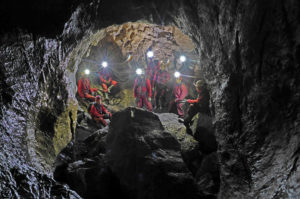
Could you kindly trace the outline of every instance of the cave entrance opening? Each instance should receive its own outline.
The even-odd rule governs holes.
[[[189,97],[196,97],[196,93],[193,84],[200,76],[200,70],[198,57],[193,43],[189,37],[183,33],[180,29],[175,26],[163,26],[142,22],[130,22],[120,25],[113,25],[96,32],[85,41],[89,44],[85,46],[85,52],[81,58],[76,75],[77,82],[86,69],[90,70],[89,79],[92,87],[98,89],[99,93],[103,98],[108,99],[104,101],[112,111],[117,111],[129,106],[135,106],[135,101],[133,95],[133,86],[137,68],[142,68],[146,70],[147,62],[146,54],[150,49],[154,54],[154,59],[162,63],[168,63],[167,68],[171,78],[169,84],[170,96],[175,79],[173,75],[175,71],[180,71],[183,77],[183,81],[186,85],[188,89]],[[106,69],[111,71],[113,78],[117,83],[117,85],[106,97],[103,91],[103,87],[100,80],[99,71],[103,69],[105,64]],[[82,108],[87,110],[87,104],[83,103],[79,96],[77,98]],[[182,54],[186,59],[183,63],[182,59]],[[130,57],[133,59],[128,59]]]
[[[135,72],[137,68],[142,68],[146,71],[147,63],[147,53],[151,49],[155,59],[164,63],[169,63],[166,70],[170,73],[169,90],[168,96],[172,97],[172,89],[175,82],[174,75],[175,71],[180,71],[183,77],[183,81],[188,89],[187,99],[197,99],[197,93],[193,84],[199,79],[203,79],[200,73],[200,65],[194,45],[190,38],[174,26],[162,26],[141,22],[130,22],[120,25],[114,25],[97,31],[83,39],[76,54],[75,68],[76,70],[76,83],[87,70],[89,71],[88,77],[93,88],[101,89],[99,73],[101,69],[106,68],[110,69],[113,75],[113,80],[117,81],[117,85],[115,91],[109,94],[109,101],[104,102],[108,110],[113,113],[129,106],[136,106],[135,100],[133,96],[133,86],[136,76]],[[217,145],[212,126],[212,121],[210,116],[198,114],[191,125],[194,133],[193,137],[185,134],[185,129],[182,124],[183,133],[176,138],[178,142],[182,141],[192,145],[188,152],[182,153],[185,149],[180,148],[183,162],[196,181],[200,183],[200,189],[205,189],[215,194],[219,191],[219,173],[217,157],[216,153]],[[107,154],[105,149],[107,142],[108,129],[104,128],[100,130],[93,120],[89,115],[88,107],[90,103],[83,100],[78,96],[77,97],[80,107],[77,112],[77,121],[76,130],[73,139],[74,143],[73,152],[73,160],[76,161],[83,157],[80,150],[75,148],[82,143],[88,147],[87,143],[92,142],[98,146],[94,149],[102,154]],[[64,167],[57,167],[54,175],[56,180],[64,179],[69,171],[65,171]],[[68,182],[72,189],[74,187],[80,191],[81,188],[75,184],[73,179]],[[109,131],[113,131],[117,129],[113,122]],[[176,126],[175,131],[178,131],[178,122],[173,121]],[[178,117],[168,114],[172,119],[177,120]],[[91,193],[87,191],[81,193],[82,195]],[[186,60],[182,60],[181,55],[185,56]],[[92,187],[98,184],[93,182]],[[188,104],[183,108],[187,110]],[[198,121],[201,116],[202,118],[201,122]],[[72,149],[70,148],[62,153]],[[118,127],[122,127],[122,123]]]

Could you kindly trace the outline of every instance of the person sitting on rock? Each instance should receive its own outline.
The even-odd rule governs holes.
[[[144,71],[142,69],[138,69],[136,70],[137,76],[134,83],[133,92],[134,97],[136,101],[138,107],[141,108],[145,105],[146,105],[148,110],[151,111],[152,111],[151,97],[152,94],[150,81],[149,79],[145,77]]]
[[[192,121],[192,119],[197,113],[202,112],[206,114],[209,114],[209,94],[207,89],[203,80],[198,80],[194,85],[198,94],[198,95],[197,99],[188,99],[187,101],[190,105],[186,115],[184,119],[184,124],[188,129]]]
[[[168,87],[168,83],[170,79],[170,75],[169,74],[167,70],[166,72],[167,63],[162,63],[160,66],[160,68],[155,74],[153,79],[152,86],[154,89],[154,96],[156,108],[162,109],[165,103],[166,94]]]
[[[108,99],[108,93],[110,93],[112,88],[116,86],[117,85],[117,81],[113,80],[113,78],[111,70],[107,67],[102,67],[100,71],[99,72],[99,78],[102,89],[101,90],[104,94],[105,98]]]
[[[97,88],[91,88],[90,83],[88,77],[89,71],[85,72],[87,73],[82,73],[80,80],[79,78],[78,87],[78,92],[79,96],[83,99],[87,99],[94,102],[95,100],[95,92],[97,92]]]
[[[104,106],[101,99],[101,96],[97,95],[99,96],[96,96],[96,103],[92,105],[90,110],[90,114],[96,123],[99,124],[99,123],[105,127],[106,125],[107,127],[107,121],[106,123],[105,119],[109,119],[110,120],[112,116],[112,114],[108,111],[107,110]]]
[[[187,89],[183,82],[182,81],[182,77],[180,76],[181,77],[177,77],[173,88],[173,96],[175,99],[170,102],[169,109],[169,113],[171,110],[175,103],[176,104],[177,112],[179,118],[184,118],[183,102],[182,102],[187,95]]]

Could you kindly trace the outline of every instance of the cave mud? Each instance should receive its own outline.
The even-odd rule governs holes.
[[[90,0],[86,2],[76,1],[75,6],[62,15],[57,15],[53,21],[46,17],[44,23],[33,22],[20,24],[28,18],[24,15],[17,24],[1,21],[5,31],[1,31],[0,48],[0,102],[1,106],[0,119],[0,180],[0,197],[8,198],[81,198],[75,191],[77,185],[70,181],[68,187],[62,179],[53,180],[53,174],[55,157],[69,149],[75,139],[77,119],[84,116],[76,97],[78,72],[83,66],[83,60],[97,51],[97,44],[109,45],[109,41],[114,41],[113,50],[118,55],[115,62],[122,62],[132,50],[134,44],[118,38],[129,38],[117,32],[125,26],[128,30],[136,23],[150,24],[167,44],[169,40],[168,26],[176,27],[190,38],[195,49],[191,58],[197,61],[197,67],[193,74],[200,75],[207,83],[210,95],[210,105],[211,117],[201,116],[194,128],[196,142],[200,143],[207,139],[196,152],[182,152],[185,146],[180,133],[171,137],[168,133],[155,134],[149,137],[139,134],[149,145],[165,149],[166,145],[161,146],[155,140],[173,143],[169,156],[164,156],[163,169],[175,161],[179,167],[172,167],[170,171],[190,173],[186,178],[180,178],[176,182],[188,191],[187,196],[202,198],[208,197],[219,198],[296,198],[300,196],[299,176],[300,120],[300,96],[299,37],[300,23],[299,18],[300,4],[297,0],[227,1],[212,0],[188,1],[179,0],[169,1],[123,1],[119,0],[107,1]],[[111,176],[111,183],[118,191],[121,185],[127,187],[119,192],[129,197],[144,196],[145,192],[135,196],[135,188],[129,185],[131,178],[119,168],[120,158],[113,162],[103,162],[103,149],[97,143],[97,166],[104,169],[104,177]],[[83,180],[74,174],[82,166],[91,166],[90,161],[82,163],[76,161],[82,159],[70,159],[69,179]],[[122,148],[115,147],[111,141],[122,142],[115,134],[110,135],[108,129],[109,147],[122,153]],[[80,125],[86,132],[81,141],[88,139],[94,131],[87,128],[86,116]],[[1,15],[10,20],[9,14],[1,2]],[[175,127],[170,124],[153,130],[161,131]],[[158,185],[149,181],[145,185],[156,190]],[[143,57],[135,53],[136,61],[142,63]],[[102,133],[94,135],[101,145]],[[159,118],[151,115],[155,123],[168,117]],[[216,188],[209,183],[211,179],[219,184]],[[121,108],[131,105],[128,98]],[[35,12],[33,6],[22,12]],[[119,108],[115,110],[117,115],[125,114]],[[169,181],[173,176],[166,175],[162,180]],[[147,41],[143,47],[140,52],[149,47]],[[149,164],[145,169],[151,169],[157,166]],[[105,28],[113,35],[106,37]],[[55,7],[50,7],[56,13],[61,10]],[[14,22],[19,20],[16,16],[10,19]],[[170,56],[166,51],[159,55]],[[162,188],[169,189],[164,182]],[[71,14],[66,21],[66,15],[71,12]],[[129,131],[129,135],[123,139],[131,139]],[[130,92],[123,95],[130,96]]]

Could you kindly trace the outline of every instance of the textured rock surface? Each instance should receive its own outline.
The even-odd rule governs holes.
[[[299,135],[299,89],[299,48],[299,0],[278,1],[263,0],[229,1],[212,0],[188,1],[179,0],[169,1],[115,1],[95,1],[91,4],[85,3],[78,8],[65,26],[62,37],[66,43],[59,43],[59,39],[49,40],[21,34],[21,36],[1,37],[0,57],[1,69],[1,133],[0,142],[2,150],[1,162],[8,162],[4,169],[15,167],[19,169],[31,162],[37,170],[50,169],[47,160],[55,154],[54,146],[43,146],[36,144],[51,140],[47,135],[52,131],[53,121],[65,110],[67,92],[72,99],[75,89],[75,75],[68,75],[68,83],[59,81],[66,75],[63,61],[68,62],[69,71],[75,72],[89,46],[90,29],[95,32],[104,27],[125,22],[143,19],[156,24],[174,24],[191,37],[199,55],[200,66],[199,71],[207,81],[211,96],[211,108],[221,167],[221,190],[219,194],[221,198],[286,198],[299,197]],[[39,112],[51,113],[46,121],[35,120]],[[62,100],[52,100],[53,96],[61,96],[57,94],[61,92]],[[45,30],[48,24],[38,26]],[[37,93],[37,89],[41,89],[42,93]],[[45,108],[39,110],[33,107]],[[42,166],[39,162],[46,162]],[[48,150],[52,153],[42,152]]]
[[[219,184],[218,161],[215,153],[205,156],[199,151],[198,142],[188,135],[184,135],[185,127],[177,121],[177,117],[173,114],[156,114],[140,109],[130,107],[122,111],[118,112],[113,115],[112,122],[110,126],[92,133],[92,129],[88,128],[90,135],[84,138],[79,135],[88,134],[81,131],[77,132],[77,138],[73,141],[60,153],[55,164],[56,168],[54,174],[55,179],[63,183],[67,183],[70,187],[78,192],[82,196],[86,198],[112,198],[116,197],[135,198],[164,198],[168,197],[177,198],[195,198],[199,197],[208,198],[215,198],[218,191]],[[182,133],[178,133],[178,129],[182,129]],[[182,139],[180,135],[187,138]]]
[[[181,198],[185,197],[192,198],[197,198],[197,192],[192,175],[185,165],[180,152],[181,147],[176,138],[169,132],[165,131],[158,117],[153,113],[133,108],[127,108],[126,110],[116,113],[112,121],[107,139],[107,148],[108,164],[112,170],[119,178],[121,183],[129,192],[130,198]]]

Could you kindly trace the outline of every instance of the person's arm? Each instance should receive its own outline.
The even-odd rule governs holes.
[[[103,104],[102,107],[103,113],[108,114],[111,118],[112,115],[105,107]]]
[[[188,99],[187,102],[191,104],[197,103],[201,102],[200,101],[203,97],[200,91],[198,94],[198,95],[197,99],[191,100],[193,99]]]
[[[151,86],[150,81],[148,78],[146,81],[146,84],[148,92],[148,97],[151,98],[152,94]]]

